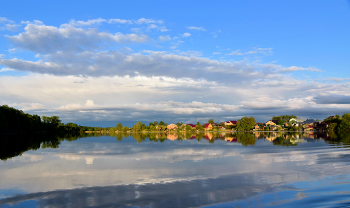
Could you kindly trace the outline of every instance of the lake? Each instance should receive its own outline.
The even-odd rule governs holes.
[[[282,133],[270,132],[248,133],[186,133],[123,133],[112,135],[90,134],[1,136],[0,159],[0,207],[298,207],[350,207],[350,134]]]

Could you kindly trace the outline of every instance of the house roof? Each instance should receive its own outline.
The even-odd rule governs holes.
[[[226,123],[232,123],[230,124],[236,125],[237,123],[237,121],[233,120],[229,121],[226,121]]]
[[[188,125],[192,127],[193,128],[197,126],[193,124],[192,124],[186,124]]]

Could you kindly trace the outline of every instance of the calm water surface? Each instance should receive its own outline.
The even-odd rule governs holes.
[[[167,134],[163,133],[141,134],[98,135],[74,135],[50,136],[24,135],[20,137],[1,137],[0,142],[0,207],[298,207],[350,207],[350,134],[303,134],[247,133]]]

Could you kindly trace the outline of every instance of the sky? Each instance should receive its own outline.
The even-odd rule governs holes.
[[[212,118],[217,122],[239,119],[244,116],[254,116],[258,122],[265,122],[275,115],[295,115],[301,118],[323,119],[331,115],[350,113],[350,60],[349,56],[350,40],[350,1],[313,0],[221,1],[117,1],[45,1],[5,0],[0,2],[0,105],[5,104],[31,114],[50,116],[58,115],[64,123],[72,122],[92,126],[114,126],[119,122],[131,124],[137,121],[145,122],[162,121],[169,123],[183,122],[188,123],[205,122]]]

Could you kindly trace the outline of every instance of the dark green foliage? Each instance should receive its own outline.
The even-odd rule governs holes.
[[[235,135],[237,139],[237,143],[238,142],[245,146],[251,145],[252,146],[256,143],[256,139],[253,134],[249,133],[239,132]]]
[[[204,131],[204,127],[202,126],[200,122],[197,122],[196,127],[196,129],[200,131]]]
[[[283,125],[285,122],[283,120],[279,120],[277,124],[278,125]]]
[[[118,123],[116,126],[116,130],[119,131],[121,131],[123,127],[122,123]]]
[[[237,129],[240,131],[248,131],[253,129],[255,125],[256,121],[255,118],[251,117],[247,118],[249,117],[243,117],[237,121]]]
[[[209,119],[208,122],[209,123],[215,123],[213,119]]]
[[[139,121],[133,126],[133,130],[136,131],[142,131],[144,126],[145,125],[141,122]]]
[[[0,105],[0,132],[6,132],[10,133],[21,132],[32,132],[41,130],[45,130],[46,128],[50,128],[50,126],[46,126],[41,124],[40,116],[27,114],[20,110],[10,107],[6,105],[2,105],[1,107]]]
[[[292,115],[288,116],[290,115],[282,115],[280,116],[274,116],[273,115],[272,120],[282,120],[284,124],[285,123],[290,121],[289,120],[293,118],[297,118],[297,116]]]
[[[85,127],[72,123],[62,124],[58,116],[53,116],[49,117],[45,116],[39,117],[41,116],[28,114],[14,108],[4,105],[0,107],[0,133],[23,133],[44,131],[45,132],[70,131],[78,132],[81,131],[92,131],[97,130],[93,127]],[[96,129],[101,131],[101,128]]]
[[[344,113],[338,127],[338,130],[343,130],[350,131],[350,113],[346,113],[345,115]]]

